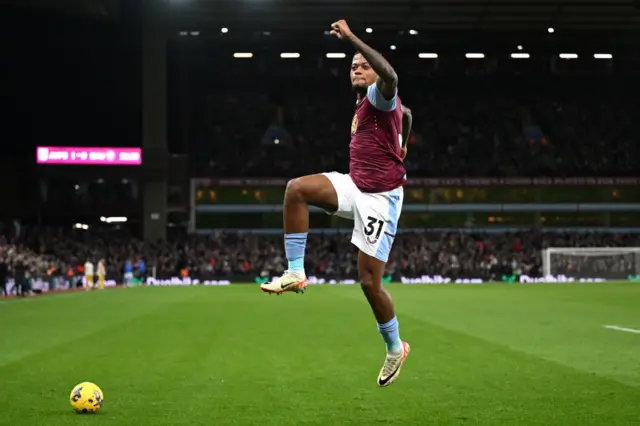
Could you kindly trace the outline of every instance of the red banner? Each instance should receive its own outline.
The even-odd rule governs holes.
[[[479,187],[502,186],[511,186],[515,187],[532,186],[542,187],[547,186],[635,186],[640,185],[640,177],[619,178],[615,177],[589,178],[574,177],[564,178],[543,178],[409,178],[407,187]],[[196,178],[195,183],[199,187],[285,187],[288,179],[274,178],[226,178],[218,179]]]

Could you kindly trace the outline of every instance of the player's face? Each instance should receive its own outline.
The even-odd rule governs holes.
[[[366,88],[375,82],[377,78],[377,74],[375,72],[361,54],[356,54],[354,57],[352,62],[350,75],[352,87],[357,90],[366,90]]]

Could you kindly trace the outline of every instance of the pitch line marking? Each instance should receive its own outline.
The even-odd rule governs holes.
[[[608,329],[626,332],[638,334],[640,334],[640,330],[636,329],[621,327],[614,325],[604,325],[603,327]]]

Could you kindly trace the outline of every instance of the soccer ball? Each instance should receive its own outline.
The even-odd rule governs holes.
[[[84,382],[75,386],[70,395],[70,403],[74,410],[79,413],[96,413],[101,407],[104,400],[103,392],[96,384],[89,382]]]

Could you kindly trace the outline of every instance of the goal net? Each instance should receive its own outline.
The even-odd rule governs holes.
[[[610,280],[625,280],[631,277],[636,277],[640,275],[640,247],[591,247],[587,248],[565,247],[552,247],[542,251],[542,267],[543,277],[564,275],[564,276],[577,279],[593,279],[598,278]]]

